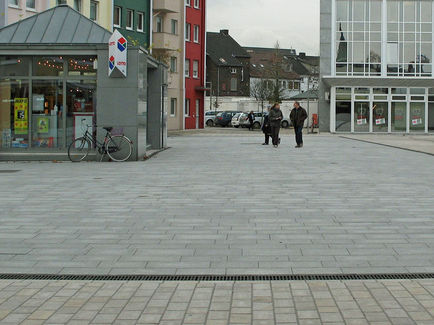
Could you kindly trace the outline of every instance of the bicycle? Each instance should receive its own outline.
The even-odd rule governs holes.
[[[112,135],[111,132],[114,127],[103,127],[103,129],[107,131],[103,143],[102,143],[95,139],[89,131],[90,125],[88,125],[84,136],[77,138],[69,145],[68,154],[69,159],[73,162],[82,162],[88,155],[92,148],[96,148],[101,156],[101,162],[106,154],[112,161],[121,162],[128,160],[132,153],[132,141],[124,135]]]

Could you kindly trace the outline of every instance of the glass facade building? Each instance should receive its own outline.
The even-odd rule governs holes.
[[[321,60],[321,73],[323,94],[322,107],[329,110],[325,115],[330,115],[329,126],[330,132],[340,132],[423,133],[434,132],[434,83],[432,62],[434,49],[433,44],[433,27],[434,6],[432,0],[331,0],[331,7],[325,6],[323,0],[321,9],[324,17],[330,17],[329,24],[321,23],[322,42],[321,56],[327,56],[331,61]]]

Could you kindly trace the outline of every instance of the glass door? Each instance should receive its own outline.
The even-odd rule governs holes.
[[[410,132],[424,132],[425,130],[425,103],[423,102],[411,102],[410,105]]]
[[[389,107],[388,102],[375,102],[374,101],[372,110],[373,112],[373,132],[381,132],[383,133],[388,132],[388,122],[389,118],[388,105]]]
[[[407,103],[405,102],[392,102],[391,115],[391,131],[394,132],[406,132],[407,130]]]
[[[369,128],[370,122],[370,103],[368,102],[355,102],[354,105],[354,132],[369,132],[370,126]]]

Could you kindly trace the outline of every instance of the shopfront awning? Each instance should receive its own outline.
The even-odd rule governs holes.
[[[434,79],[430,77],[421,77],[417,78],[411,77],[385,77],[366,77],[362,78],[358,77],[336,76],[323,76],[322,80],[327,86],[332,87],[376,87],[380,88],[387,87],[401,88],[414,87],[427,88],[434,87]]]

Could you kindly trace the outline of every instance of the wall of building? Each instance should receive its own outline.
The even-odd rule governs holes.
[[[246,97],[250,96],[250,78],[249,59],[238,59],[242,62],[243,66],[231,67],[221,66],[217,66],[208,56],[207,61],[207,81],[212,83],[213,96],[225,97],[223,96],[235,96]],[[231,91],[231,78],[237,78],[237,91]],[[237,69],[237,74],[234,74],[231,72],[232,68]],[[244,70],[244,75],[242,79],[241,72],[242,67]],[[217,92],[217,85],[219,82],[219,89]]]
[[[145,48],[150,48],[150,30],[151,26],[150,3],[151,0],[114,0],[114,6],[120,7],[122,12],[121,17],[121,24],[120,28],[114,27],[120,31],[127,38],[136,42],[141,46]],[[134,17],[133,26],[132,30],[126,28],[127,16],[127,9],[134,10]],[[138,31],[138,14],[139,12],[144,14],[144,26],[143,31]]]
[[[200,0],[198,9],[194,7],[195,0],[191,1],[191,6],[186,6],[186,23],[191,25],[191,40],[186,42],[186,59],[189,60],[190,66],[190,76],[185,79],[185,97],[190,103],[190,109],[188,113],[185,117],[185,129],[189,129],[204,128],[204,91],[197,89],[204,88],[205,74],[205,57],[206,29],[205,24],[206,2],[205,0]],[[194,27],[199,25],[199,38],[198,43],[194,42]],[[193,78],[193,62],[198,60],[198,76]]]
[[[36,13],[43,11],[49,8],[49,0],[39,0],[35,1],[35,9],[30,8],[26,8],[26,0],[18,0],[18,6],[10,5],[8,0],[0,0],[0,28],[26,18],[32,16]]]
[[[167,121],[169,130],[179,130],[184,128],[184,75],[184,39],[185,31],[184,4],[184,0],[172,0],[168,2],[165,0],[153,0],[153,20],[152,25],[153,37],[152,46],[154,55],[160,54],[164,57],[160,59],[170,66],[170,58],[175,57],[177,61],[177,65],[176,71],[169,71],[167,83],[168,83],[167,93],[168,103],[168,119]],[[178,21],[178,31],[175,35],[171,33],[171,23],[172,19]],[[161,16],[163,20],[163,32],[157,32],[157,16]],[[171,99],[176,99],[176,107],[175,114],[170,114]]]
[[[332,1],[328,0],[321,0],[320,5],[320,56],[320,72],[319,95],[319,123],[320,131],[324,131],[326,132],[330,131],[330,106],[329,99],[330,89],[321,79],[322,77],[331,75],[331,67],[332,31]]]

